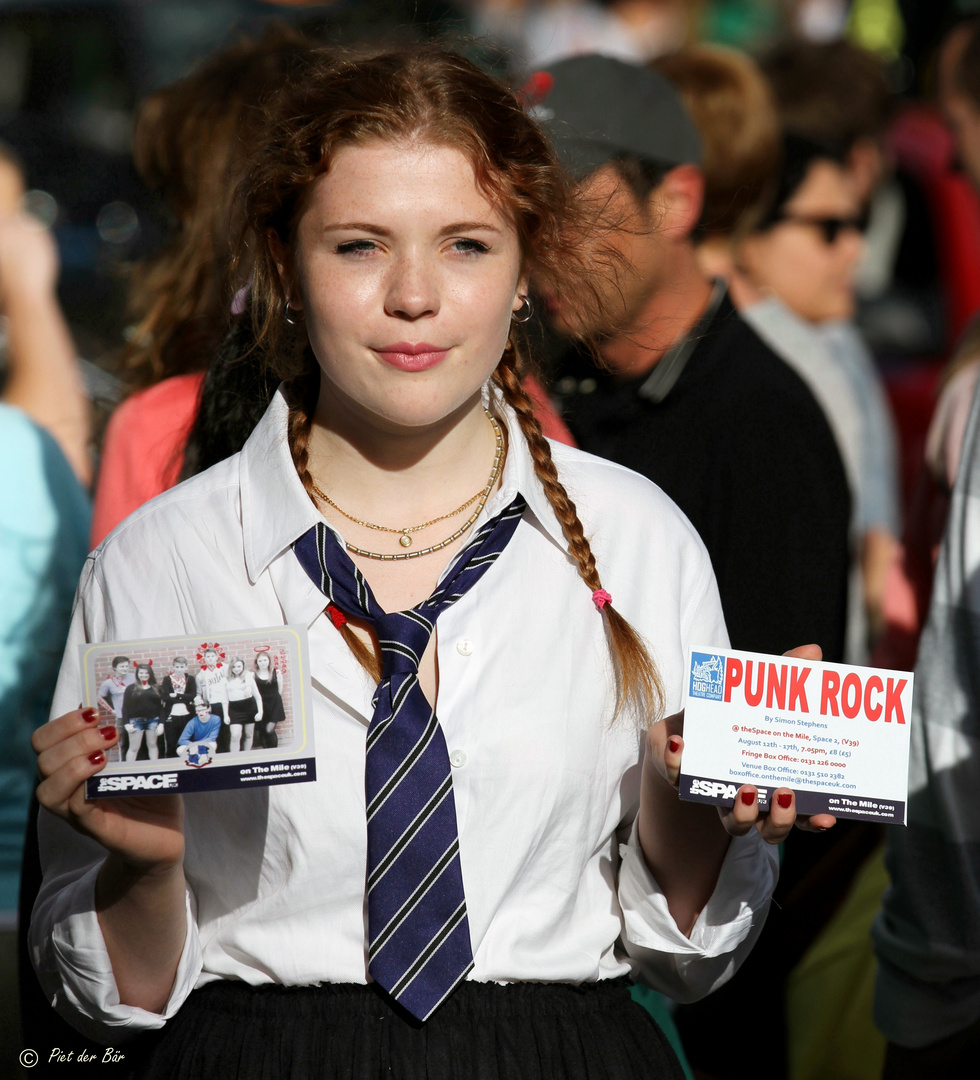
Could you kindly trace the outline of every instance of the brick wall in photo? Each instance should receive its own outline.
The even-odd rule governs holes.
[[[188,662],[188,674],[195,676],[205,666],[203,653],[206,645],[216,645],[219,653],[219,663],[227,670],[233,659],[240,657],[245,661],[247,669],[254,674],[256,657],[262,652],[267,652],[279,672],[285,718],[277,727],[279,746],[284,749],[289,746],[295,731],[294,692],[292,681],[291,659],[287,643],[295,640],[292,635],[264,633],[223,641],[212,638],[188,645],[142,643],[127,647],[124,653],[117,647],[111,647],[95,656],[93,683],[96,691],[112,673],[112,659],[118,655],[126,655],[131,661],[133,674],[138,663],[151,663],[157,685],[171,672],[174,656],[184,656]],[[114,716],[100,706],[100,723],[114,722]],[[120,761],[120,748],[118,744],[109,753],[110,761]]]

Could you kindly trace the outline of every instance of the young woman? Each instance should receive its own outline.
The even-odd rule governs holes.
[[[261,652],[256,655],[254,678],[262,699],[262,719],[254,745],[259,749],[274,749],[278,747],[277,725],[286,718],[282,698],[282,687],[278,669],[273,667],[268,652]]]
[[[158,737],[164,705],[150,664],[139,663],[136,667],[134,681],[125,690],[122,705],[122,719],[125,730],[129,736],[129,745],[124,758],[128,761],[136,761],[145,733],[149,758],[155,759],[159,758]]]
[[[263,700],[257,687],[254,675],[246,669],[245,661],[239,657],[234,657],[231,662],[225,686],[228,702],[228,714],[225,722],[230,726],[230,752],[246,751],[252,749],[255,724],[261,723],[263,715]]]
[[[284,91],[246,187],[257,335],[285,383],[241,452],[134,514],[88,562],[52,721],[34,736],[41,774],[43,884],[30,933],[42,984],[84,1031],[164,1029],[143,1076],[680,1076],[659,1028],[628,997],[629,974],[683,999],[707,993],[736,967],[758,933],[776,876],[775,848],[796,820],[793,792],[778,788],[763,820],[754,787],[743,788],[729,813],[679,802],[680,709],[688,646],[727,641],[710,562],[691,526],[656,487],[627,470],[544,440],[521,381],[530,361],[520,331],[532,272],[548,273],[588,304],[589,210],[575,203],[544,137],[511,94],[462,58],[430,48],[312,68]],[[103,767],[105,743],[89,713],[75,711],[78,641],[115,634],[196,632],[285,623],[309,627],[319,781],[237,792],[86,803],[82,783]],[[146,603],[129,602],[137,580]]]

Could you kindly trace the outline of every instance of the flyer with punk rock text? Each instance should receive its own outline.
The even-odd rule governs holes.
[[[908,788],[908,763],[913,681],[911,673],[736,651],[695,648],[691,651],[684,723],[684,742],[680,791],[681,799],[732,806],[738,787],[747,783],[757,786],[760,810],[767,811],[772,790],[781,787],[794,789],[798,814],[830,813],[843,818],[905,825]]]
[[[108,752],[108,764],[86,782],[86,798],[96,798],[233,789],[316,780],[308,638],[304,627],[283,626],[267,628],[80,645],[83,705],[98,709],[100,726],[115,725],[120,739]]]

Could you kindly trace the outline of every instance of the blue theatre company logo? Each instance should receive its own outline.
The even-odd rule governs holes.
[[[712,700],[721,701],[723,697],[725,662],[721,655],[693,652],[692,659],[690,689],[690,696]]]

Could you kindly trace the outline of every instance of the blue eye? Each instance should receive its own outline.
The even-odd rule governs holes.
[[[337,254],[365,254],[375,250],[376,245],[372,240],[361,239],[338,244],[335,250]]]
[[[453,241],[452,248],[460,253],[469,254],[482,254],[486,253],[490,250],[488,246],[474,239],[466,238],[462,238],[457,240]]]

